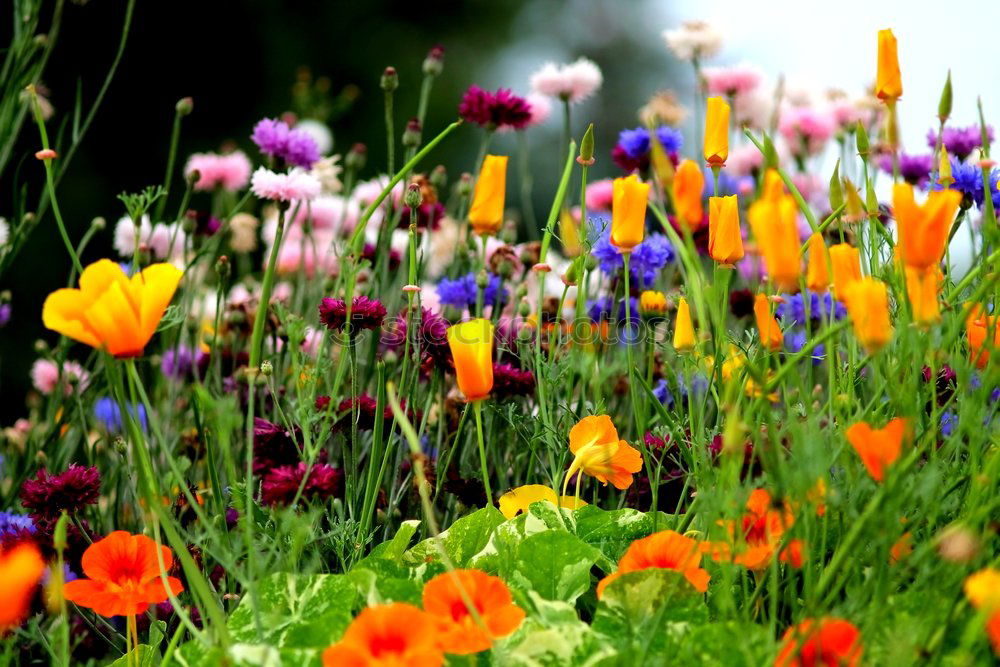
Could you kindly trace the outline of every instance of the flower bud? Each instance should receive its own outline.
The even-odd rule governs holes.
[[[410,208],[418,208],[422,203],[423,197],[419,185],[415,183],[410,183],[404,195],[404,204]],[[417,221],[413,220],[414,224]]]
[[[367,147],[362,143],[355,143],[348,152],[345,158],[345,166],[349,169],[357,171],[362,169],[365,165],[367,154]]]
[[[866,159],[870,150],[870,146],[868,136],[863,123],[859,120],[856,125],[855,134],[857,153],[864,159]]]
[[[478,288],[485,290],[489,285],[489,275],[485,269],[481,269],[476,275],[475,281]]]
[[[582,165],[588,166],[593,165],[595,161],[594,156],[594,152],[595,144],[594,140],[593,123],[590,123],[581,141],[578,162]]]
[[[411,118],[407,123],[406,127],[402,136],[401,142],[404,147],[413,148],[420,145],[422,137],[422,126],[419,118]]]
[[[67,546],[67,530],[68,516],[65,510],[63,510],[54,528],[52,540],[54,549],[58,552],[65,550]]]
[[[264,360],[260,366],[260,374],[265,377],[270,377],[273,373],[273,366],[272,362],[268,360]]]
[[[105,218],[99,216],[92,219],[91,224],[91,228],[97,231],[103,230],[106,226],[106,222]]]
[[[423,62],[422,67],[423,73],[428,76],[436,76],[440,75],[443,69],[444,47],[440,45],[435,45],[429,51]]]
[[[838,159],[829,183],[829,203],[832,211],[836,211],[840,206],[844,204],[844,198],[839,171],[840,160]]]
[[[950,116],[952,109],[952,87],[950,69],[949,69],[945,84],[941,94],[938,110],[938,118],[943,125]]]
[[[429,177],[430,184],[438,191],[443,191],[447,184],[447,173],[445,168],[443,165],[439,165],[433,169]]]
[[[221,255],[216,262],[215,269],[220,278],[224,279],[228,278],[231,272],[231,265],[227,256],[225,255]]]
[[[527,300],[523,300],[519,303],[518,310],[518,314],[522,317],[528,317],[531,313],[531,306]]]
[[[185,97],[176,102],[175,109],[178,116],[186,116],[193,112],[193,97]]]
[[[461,175],[457,188],[458,196],[467,197],[472,193],[472,177],[470,173],[466,172]]]
[[[186,182],[189,187],[193,187],[201,178],[201,172],[197,169],[192,169],[186,176]]]
[[[380,86],[385,92],[390,93],[397,89],[399,84],[397,71],[394,67],[389,66],[385,68],[380,80]]]

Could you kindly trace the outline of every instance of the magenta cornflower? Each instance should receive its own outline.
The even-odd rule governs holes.
[[[294,500],[301,486],[302,489],[300,499],[305,501],[314,500],[325,501],[339,494],[342,488],[343,472],[328,464],[318,463],[309,468],[305,462],[301,462],[296,465],[286,465],[272,470],[265,475],[261,487],[261,501],[267,505],[288,505]]]
[[[300,457],[300,451],[296,441],[301,439],[299,432],[293,436],[283,427],[260,418],[254,418],[253,450],[254,454],[253,467],[254,474],[261,475],[274,468],[297,463]]]
[[[237,191],[246,187],[249,181],[252,170],[252,166],[246,154],[241,151],[226,154],[204,153],[191,154],[184,169],[185,176],[190,177],[193,172],[198,171],[198,180],[193,184],[193,189],[197,191],[204,191],[213,190],[217,188],[228,191]]]
[[[510,364],[502,363],[493,363],[493,370],[494,383],[491,396],[499,401],[504,398],[520,396],[531,396],[535,389],[535,377],[531,371],[518,369]]]
[[[100,491],[100,475],[97,468],[72,464],[63,472],[53,476],[44,468],[40,469],[34,479],[27,480],[23,483],[20,496],[22,504],[33,516],[48,519],[57,519],[63,509],[72,514],[81,510],[86,506],[97,503]]]
[[[532,119],[530,103],[525,99],[514,94],[508,89],[501,88],[493,92],[472,85],[463,96],[459,106],[459,113],[466,121],[475,123],[489,130],[504,129],[504,128],[523,129]]]
[[[385,307],[380,301],[371,299],[365,296],[356,296],[352,302],[350,317],[353,332],[365,329],[373,330],[379,328],[387,312]],[[320,320],[331,330],[342,331],[347,323],[347,308],[344,299],[334,299],[329,297],[323,299],[319,307]]]
[[[304,130],[291,128],[283,121],[265,118],[258,122],[253,131],[251,137],[262,153],[283,160],[286,164],[309,169],[320,159],[320,152],[314,139]]]

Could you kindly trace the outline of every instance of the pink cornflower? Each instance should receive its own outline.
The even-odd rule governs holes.
[[[531,106],[525,99],[514,94],[508,89],[501,88],[493,93],[472,84],[463,96],[459,106],[459,113],[466,121],[475,123],[489,130],[493,130],[509,127],[515,129],[523,129],[531,120]]]
[[[31,375],[33,386],[44,395],[48,395],[55,391],[59,382],[59,366],[53,361],[45,359],[37,359],[31,368]],[[66,361],[62,367],[63,394],[69,396],[75,389],[80,392],[86,389],[90,378],[89,374],[79,363],[72,361]]]
[[[763,163],[763,156],[760,150],[752,144],[742,144],[730,149],[729,156],[726,165],[727,171],[735,175],[742,176],[749,176],[755,169],[759,169]]]
[[[529,94],[526,98],[530,106],[531,112],[531,117],[526,126],[537,126],[546,122],[551,115],[552,107],[549,97],[535,92]]]
[[[612,209],[613,191],[613,181],[609,178],[588,183],[586,189],[585,200],[588,211],[597,211],[610,212]]]
[[[814,155],[821,152],[835,130],[833,119],[829,114],[810,107],[788,107],[782,111],[779,121],[779,131],[785,139],[792,153],[796,155]]]
[[[241,151],[237,151],[227,154],[203,153],[195,153],[190,156],[184,169],[185,176],[189,176],[194,171],[198,171],[199,177],[193,186],[196,191],[206,191],[218,188],[232,192],[245,188],[250,178],[252,166],[246,154]]]
[[[556,97],[573,104],[581,102],[589,98],[599,89],[603,82],[603,76],[599,67],[592,61],[581,56],[574,63],[558,65],[552,62],[547,63],[531,76],[530,83],[533,92],[552,97]]]
[[[252,177],[252,190],[258,198],[287,202],[313,200],[319,193],[322,185],[314,176],[300,169],[293,169],[287,173],[277,173],[260,166],[254,173]]]
[[[762,77],[759,69],[747,64],[741,64],[736,66],[726,67],[706,67],[702,69],[702,73],[708,93],[715,95],[730,96],[734,97],[753,92],[760,84]]]

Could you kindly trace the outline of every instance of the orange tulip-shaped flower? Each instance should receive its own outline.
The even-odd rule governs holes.
[[[702,204],[702,195],[704,191],[705,180],[701,167],[692,160],[685,159],[678,167],[673,182],[673,202],[679,223],[683,225],[690,231],[696,230],[701,224],[704,214]]]
[[[858,249],[845,243],[839,243],[830,247],[829,252],[835,293],[838,299],[843,300],[848,284],[861,279],[860,254]]]
[[[640,452],[629,445],[626,441],[620,439],[609,415],[585,417],[570,430],[570,450],[575,458],[566,476],[567,481],[575,472],[580,471],[594,477],[606,485],[610,481],[617,489],[626,489],[633,482],[633,474],[641,470],[643,461]]]
[[[940,314],[938,300],[938,294],[943,276],[939,268],[935,266],[923,271],[906,265],[905,270],[907,293],[911,307],[914,321],[923,326],[928,326],[940,320]]]
[[[123,358],[139,356],[155,331],[174,293],[184,272],[168,263],[153,264],[129,279],[119,264],[103,258],[85,268],[79,279],[80,289],[64,288],[51,293],[44,301],[42,319],[46,327],[70,338],[96,348],[104,347],[114,356]]]
[[[849,442],[856,451],[872,478],[878,482],[883,481],[886,467],[891,466],[901,455],[903,441],[908,431],[908,421],[903,418],[893,418],[883,429],[873,429],[868,423],[863,421],[854,424],[847,429],[845,434]]]
[[[18,627],[29,612],[31,600],[45,569],[45,564],[37,547],[33,542],[22,542],[7,550],[0,549],[0,616],[0,638],[9,630]]]
[[[681,573],[685,578],[699,593],[706,592],[710,577],[709,573],[700,567],[702,555],[702,551],[697,541],[671,530],[665,530],[633,541],[619,562],[617,571],[605,577],[598,583],[597,590],[598,599],[602,596],[605,589],[611,582],[626,573],[656,568],[674,570]]]
[[[468,216],[469,221],[474,231],[481,235],[488,235],[497,233],[503,224],[506,184],[506,175],[508,156],[486,155],[476,183],[472,202]]]
[[[986,367],[994,349],[1000,347],[1000,326],[997,316],[991,316],[984,313],[980,305],[976,304],[968,308],[968,314],[966,318],[966,331],[970,352],[970,358],[977,368],[982,369]]]
[[[645,221],[650,185],[639,181],[637,175],[633,174],[625,178],[617,178],[613,180],[612,223],[610,242],[622,253],[631,252],[634,247],[644,240]]]
[[[512,519],[519,514],[527,512],[531,505],[536,502],[547,502],[565,509],[575,510],[587,505],[587,501],[569,496],[558,496],[552,488],[539,484],[530,484],[515,488],[501,496],[498,503],[500,512],[508,519]]]
[[[893,187],[893,208],[898,227],[898,237],[897,252],[905,265],[920,270],[925,270],[939,265],[944,254],[950,229],[963,196],[959,191],[948,189],[931,192],[923,206],[916,205],[912,186],[907,183],[899,183]]]
[[[860,632],[853,624],[845,620],[830,618],[816,620],[808,619],[787,630],[782,639],[782,648],[774,664],[777,667],[857,667],[861,662],[863,647]]]
[[[737,195],[732,195],[721,197],[709,197],[709,253],[714,260],[725,265],[732,265],[743,257],[744,253],[739,218]]]
[[[821,293],[827,290],[831,281],[830,276],[829,261],[826,248],[821,233],[815,233],[810,236],[808,243],[808,259],[806,283],[809,290]]]
[[[711,167],[723,167],[728,157],[729,143],[729,131],[730,105],[721,97],[711,97],[707,99],[706,121],[704,139],[704,158]]]
[[[878,62],[875,92],[878,98],[887,102],[895,102],[903,93],[897,50],[897,42],[891,30],[886,29],[878,31]]]
[[[489,649],[493,640],[505,637],[517,630],[525,617],[525,612],[513,603],[511,594],[505,583],[500,578],[475,569],[458,569],[435,576],[426,583],[422,597],[424,610],[434,617],[438,624],[438,634],[439,644],[444,652],[451,654],[466,655]],[[478,619],[470,613],[466,601],[475,609]]]
[[[169,571],[173,562],[171,550],[164,546],[158,547],[155,541],[143,535],[132,535],[124,531],[116,531],[90,545],[83,554],[81,565],[86,577],[65,583],[63,591],[65,599],[82,606],[89,607],[102,616],[129,616],[145,612],[150,604],[157,604],[168,599],[169,594],[177,595],[184,589],[178,578],[166,577],[169,592],[162,581],[157,549],[161,552],[165,571]]]
[[[887,285],[878,279],[867,277],[851,282],[846,288],[843,300],[853,324],[855,335],[868,351],[872,353],[876,352],[891,340],[894,331],[889,318]]]
[[[489,319],[478,318],[453,325],[447,329],[447,339],[453,356],[457,382],[467,401],[472,402],[484,399],[489,395],[493,387],[493,326]]]
[[[770,303],[766,295],[762,294],[755,295],[754,312],[762,346],[771,351],[779,351],[783,345],[783,335],[779,325],[771,312]]]
[[[437,667],[444,664],[444,656],[440,647],[437,621],[433,616],[410,604],[395,602],[388,604],[366,607],[349,625],[340,641],[327,648],[322,655],[323,665],[329,667]]]
[[[987,614],[986,629],[995,653],[1000,657],[1000,570],[988,567],[973,574],[966,578],[964,585],[965,595],[975,609],[985,610]]]
[[[801,273],[801,246],[798,233],[797,216],[798,209],[795,200],[790,196],[782,196],[777,203],[762,201],[755,202],[754,213],[750,215],[752,228],[762,253],[769,281],[783,291],[796,291]],[[761,215],[765,216],[764,220],[758,219]]]
[[[679,352],[685,352],[691,350],[695,344],[695,333],[689,305],[685,297],[680,297],[677,307],[673,340],[673,347]]]

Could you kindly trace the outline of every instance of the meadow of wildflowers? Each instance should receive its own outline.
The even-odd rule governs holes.
[[[724,42],[710,24],[690,23],[665,29],[663,55],[693,69],[699,86],[687,103],[667,90],[653,94],[612,146],[597,145],[586,107],[604,83],[596,62],[541,63],[531,78],[493,91],[470,82],[448,126],[425,127],[426,106],[446,68],[446,49],[434,45],[424,58],[416,108],[399,108],[400,73],[383,70],[386,135],[350,139],[387,145],[387,164],[369,165],[364,143],[335,153],[329,127],[269,108],[239,147],[177,156],[178,135],[198,100],[179,101],[164,182],[121,196],[115,224],[71,237],[59,206],[59,165],[81,140],[48,105],[38,85],[43,67],[29,48],[9,48],[0,107],[0,140],[29,135],[38,146],[24,168],[46,177],[42,211],[0,211],[0,277],[29,234],[58,233],[65,247],[46,269],[67,271],[65,284],[26,314],[0,302],[0,326],[38,317],[49,332],[30,371],[36,400],[3,434],[0,485],[0,664],[231,665],[987,665],[1000,657],[1000,363],[997,185],[988,108],[969,127],[952,124],[952,97],[977,94],[946,82],[925,146],[900,146],[898,113],[908,73],[891,30],[854,37],[871,53],[870,90],[811,95],[774,85],[754,65],[713,66]],[[542,123],[563,124],[562,171],[541,215],[507,187],[508,173],[531,174],[527,141],[509,156],[496,149],[499,134],[526,136]],[[477,169],[460,175],[434,157],[443,142],[462,143]],[[85,265],[79,258],[95,235],[106,235],[114,254]],[[951,249],[960,240],[973,250],[971,266],[955,267]]]

